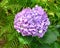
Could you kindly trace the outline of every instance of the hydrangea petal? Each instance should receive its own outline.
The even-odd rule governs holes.
[[[21,36],[30,36],[28,35],[34,36],[38,36],[39,38],[44,36],[45,32],[46,32],[48,27],[50,24],[49,18],[48,17],[46,13],[42,7],[37,5],[36,6],[32,8],[32,9],[28,7],[28,8],[23,9],[23,10],[15,15],[14,22],[14,28],[19,32],[23,35]]]

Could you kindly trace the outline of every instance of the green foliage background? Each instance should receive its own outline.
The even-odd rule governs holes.
[[[0,48],[60,48],[60,0],[0,0]],[[43,38],[34,37],[30,36],[26,36],[24,37],[15,30],[13,26],[14,26],[13,21],[14,23],[14,18],[16,13],[20,12],[23,8],[30,7],[31,7],[31,8],[35,6],[37,4],[43,8],[44,8],[44,9],[47,13],[50,20],[51,24],[48,29],[46,33]]]

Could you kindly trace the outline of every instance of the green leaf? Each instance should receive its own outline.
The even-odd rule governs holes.
[[[40,44],[42,43],[38,41],[37,38],[33,38],[32,42],[30,43],[30,47],[33,48],[49,48],[51,47],[47,44]]]
[[[54,44],[54,48],[60,48],[60,44],[56,43]]]
[[[56,29],[52,28],[50,29],[48,29],[48,30],[44,36],[45,37],[38,39],[40,38],[36,38],[41,44],[45,44],[43,43],[48,44],[46,43],[50,44],[53,43],[57,40],[57,36],[59,36],[59,33]]]
[[[19,36],[18,39],[21,44],[30,44],[33,39],[31,36],[25,36],[27,37],[21,36]]]
[[[18,44],[18,40],[15,36],[12,40],[8,41],[7,42],[3,47],[4,48],[18,48],[19,42]]]

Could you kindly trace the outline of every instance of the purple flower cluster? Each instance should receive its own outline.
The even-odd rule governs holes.
[[[35,7],[31,9],[32,8],[28,8],[30,7],[24,9],[20,12],[16,14],[14,21],[14,28],[20,33],[24,36],[29,36],[30,35],[34,36],[43,37],[43,36],[47,30],[48,26],[49,24],[50,26],[50,22],[48,18],[46,13],[43,8],[37,5]]]

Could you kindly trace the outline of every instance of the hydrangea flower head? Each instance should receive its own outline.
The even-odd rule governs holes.
[[[32,8],[28,8],[30,7],[24,9],[20,12],[16,14],[14,21],[14,27],[18,32],[22,34],[22,36],[30,36],[30,35],[34,36],[43,37],[43,36],[47,30],[47,29],[50,24],[50,22],[46,13],[43,8],[37,5],[35,7],[31,9]]]

